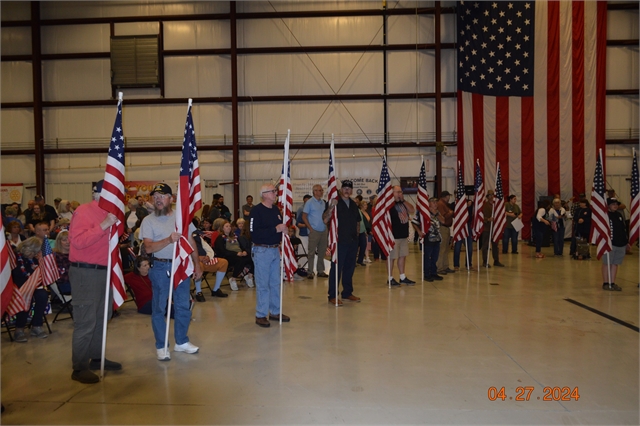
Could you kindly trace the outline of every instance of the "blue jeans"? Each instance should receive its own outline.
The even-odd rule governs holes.
[[[426,242],[423,246],[424,266],[424,278],[426,278],[437,275],[437,267],[436,265],[439,254],[440,248],[440,243],[430,243]]]
[[[508,253],[508,243],[511,238],[512,249],[512,253],[517,253],[518,232],[514,228],[510,228],[506,227],[504,232],[502,244],[502,253]]]
[[[468,236],[466,239],[460,240],[454,243],[454,254],[453,259],[454,267],[460,267],[460,262],[461,250],[463,243],[465,244],[467,253],[468,253],[469,265],[466,266],[471,269],[472,262],[473,248],[473,244],[472,237]],[[465,254],[465,265],[467,261]]]
[[[166,320],[166,312],[168,300],[170,282],[171,266],[171,262],[163,262],[155,260],[153,268],[149,269],[149,274],[152,284],[153,297],[152,298],[152,312],[151,316],[152,326],[156,342],[156,348],[159,349],[163,348],[165,344]],[[191,319],[189,285],[191,280],[187,278],[174,289],[172,297],[173,301],[174,315],[174,336],[176,344],[180,345],[189,342],[187,334]]]
[[[338,269],[338,283],[342,278],[342,285],[343,289],[341,296],[344,298],[351,296],[353,292],[353,274],[355,269],[358,246],[358,240],[348,243],[342,243],[338,242],[338,253],[337,266],[336,262],[332,262],[331,269],[329,276],[328,297],[330,299],[336,298],[336,266]]]
[[[269,315],[280,315],[280,286],[281,282],[280,259],[280,253],[279,248],[253,246],[252,251],[252,255],[255,271],[256,299],[256,318],[265,318]]]

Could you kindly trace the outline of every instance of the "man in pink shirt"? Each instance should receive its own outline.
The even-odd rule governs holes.
[[[84,383],[98,383],[99,377],[90,370],[100,370],[103,322],[111,317],[112,311],[112,294],[109,295],[109,310],[106,320],[104,317],[105,292],[109,246],[109,229],[117,220],[116,216],[107,212],[98,206],[103,181],[101,180],[93,188],[93,201],[82,205],[75,211],[69,229],[70,250],[69,255],[70,264],[69,275],[72,290],[74,314],[74,328],[72,342],[72,356],[73,368],[72,379]],[[105,359],[105,370],[122,370],[121,364]]]

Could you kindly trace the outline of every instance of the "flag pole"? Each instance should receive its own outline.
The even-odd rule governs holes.
[[[425,231],[429,231],[424,228],[424,220],[426,219],[421,217],[420,220],[421,227],[423,230],[423,237],[419,239],[419,243],[421,247],[422,269],[422,284],[424,284],[424,272],[425,274],[424,256],[425,252],[424,247],[424,237]],[[421,155],[421,164],[424,164],[424,155]],[[418,204],[416,200],[416,207],[417,205]]]
[[[285,143],[283,173],[283,183],[284,187],[280,190],[283,195],[283,210],[285,207],[287,194],[286,193],[288,186],[289,164],[289,151],[290,133],[290,129],[288,129],[287,137]],[[280,293],[280,305],[279,324],[282,325],[282,313],[283,295],[284,273],[284,256],[281,255],[281,260],[280,264],[281,270]],[[281,251],[284,255],[285,238],[287,237],[288,229],[287,227],[287,232],[282,233],[281,245],[282,249]],[[283,224],[287,225],[285,216],[283,213]]]
[[[337,208],[337,204],[334,209],[332,214],[335,221],[336,227],[335,255],[335,266],[334,270],[335,274],[335,295],[336,293],[335,302],[335,306],[338,307],[339,306],[338,302],[339,298],[338,293],[339,286],[338,279],[339,275],[338,266],[338,252],[337,233],[338,225]],[[335,163],[334,139],[334,135],[332,132],[331,153],[331,157],[334,162],[334,175],[337,168],[337,163]],[[336,179],[336,191],[337,189],[337,177]],[[339,193],[337,200],[339,203]],[[333,258],[332,261],[333,264]]]
[[[495,203],[493,203],[492,208],[492,214],[491,219],[492,217],[490,228],[489,238],[488,243],[488,250],[486,266],[490,265],[489,264],[489,259],[491,254],[492,242],[492,235],[493,231],[495,207]]]
[[[175,273],[175,262],[177,257],[177,253],[179,241],[174,244],[170,278],[169,287],[170,285],[167,306],[167,312],[164,349],[165,355],[168,350],[168,342],[170,322],[170,317],[172,304],[173,288],[173,284]],[[192,105],[192,100],[190,97],[188,100],[188,113]],[[176,223],[176,228],[178,225]]]
[[[104,371],[106,348],[106,341],[107,323],[109,319],[108,317],[109,294],[111,283],[111,277],[112,263],[111,254],[110,252],[108,258],[106,286],[105,291],[105,300],[103,320],[103,333],[102,337],[101,358],[100,379],[104,379]],[[115,231],[113,227],[117,224],[112,224],[109,229],[109,242],[113,237],[112,233]],[[118,103],[121,103],[123,99],[123,92],[119,92],[118,97]]]

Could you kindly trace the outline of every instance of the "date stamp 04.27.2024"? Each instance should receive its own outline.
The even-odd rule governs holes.
[[[509,394],[504,387],[499,388],[491,387],[488,390],[488,400],[493,401],[500,400],[504,401],[508,400],[523,401],[537,400],[548,401],[578,401],[580,396],[578,387],[571,388],[569,387],[544,387],[541,396],[535,394],[535,387],[531,386],[515,387],[515,394]]]

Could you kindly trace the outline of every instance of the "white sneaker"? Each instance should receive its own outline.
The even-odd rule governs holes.
[[[170,357],[169,349],[161,348],[162,349],[157,349],[157,356],[158,360],[163,361],[170,361],[171,358]]]
[[[363,263],[372,263],[372,262],[369,258],[365,258],[363,261]]]
[[[199,347],[198,347],[194,345],[189,342],[187,342],[181,345],[175,344],[174,349],[174,351],[179,352],[185,352],[191,354],[197,353],[199,351]]]
[[[230,278],[229,280],[230,286],[233,291],[238,291],[238,286],[235,278]]]
[[[249,288],[253,288],[254,286],[253,277],[251,276],[245,276],[244,278],[245,282]]]

